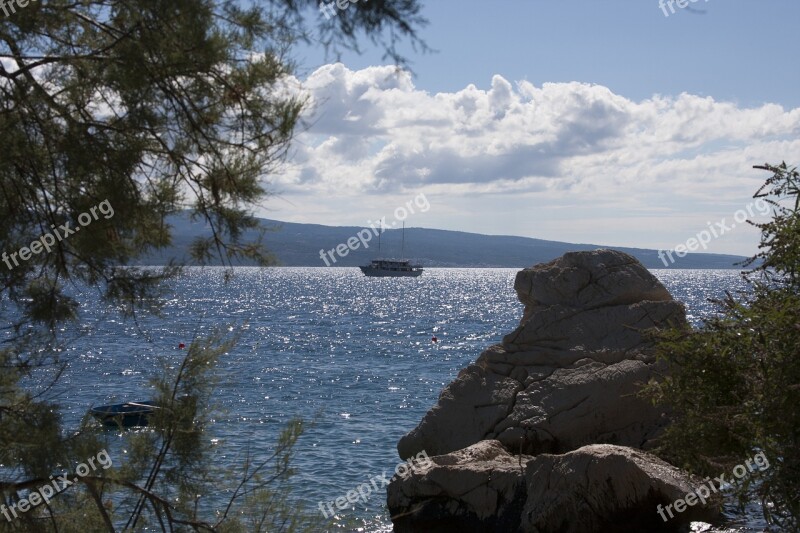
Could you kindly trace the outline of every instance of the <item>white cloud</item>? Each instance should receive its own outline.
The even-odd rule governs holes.
[[[360,223],[369,206],[421,192],[438,197],[448,220],[431,218],[428,226],[470,230],[478,229],[463,209],[481,208],[483,213],[503,215],[503,203],[518,205],[519,200],[538,210],[581,209],[575,218],[608,216],[608,222],[647,210],[653,229],[661,232],[658,242],[681,241],[680,235],[664,234],[665,221],[690,219],[687,225],[736,209],[751,196],[765,176],[751,169],[753,164],[796,158],[800,152],[800,108],[788,111],[773,103],[752,109],[689,94],[670,97],[657,95],[637,103],[604,87],[583,83],[545,83],[539,88],[526,81],[513,84],[497,74],[486,91],[471,84],[458,92],[433,94],[416,89],[409,75],[386,65],[353,72],[340,63],[320,67],[302,83],[312,104],[306,119],[310,128],[299,136],[295,154],[285,173],[270,178],[274,188],[304,205],[318,203],[328,207],[309,210],[329,214],[326,220],[303,220],[303,213],[295,211],[283,219],[324,223]],[[591,226],[575,226],[561,220],[563,231],[553,227],[547,238],[585,233],[584,242],[596,241]],[[497,225],[499,232],[538,236],[535,230],[517,231]],[[617,244],[658,246],[656,242],[626,242],[621,234]],[[477,192],[486,195],[482,204],[470,200]],[[337,210],[333,202],[357,206]]]

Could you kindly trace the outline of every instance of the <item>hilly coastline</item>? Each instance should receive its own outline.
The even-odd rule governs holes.
[[[384,230],[379,243],[374,234],[364,247],[360,241],[356,250],[347,249],[345,256],[334,253],[326,254],[327,265],[320,252],[334,250],[366,228],[355,226],[332,226],[284,222],[261,218],[262,225],[268,230],[264,237],[265,246],[276,258],[279,266],[352,267],[365,264],[377,257],[405,257],[428,268],[445,267],[490,268],[521,268],[554,259],[570,251],[586,251],[610,247],[604,244],[570,243],[515,236],[488,235],[456,231],[421,228],[406,228],[404,253],[402,243],[402,231],[398,229]],[[741,256],[703,253],[691,253],[682,258],[675,256],[675,263],[667,265],[658,257],[658,250],[612,246],[613,248],[632,255],[648,268],[709,269],[738,269],[737,264],[746,258]],[[196,237],[208,235],[208,228],[203,221],[192,221],[186,214],[169,218],[169,222],[173,229],[173,246],[142,258],[137,265],[164,265],[170,258],[187,260],[190,244]],[[255,238],[256,232],[250,232],[245,238]]]

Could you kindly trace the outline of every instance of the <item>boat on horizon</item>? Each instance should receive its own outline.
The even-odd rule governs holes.
[[[381,259],[371,260],[369,265],[359,267],[366,276],[375,277],[419,277],[423,272],[423,268],[419,265],[412,264],[409,260]]]
[[[369,277],[419,277],[423,272],[422,265],[412,264],[410,260],[403,259],[375,259],[371,261],[369,265],[358,266],[364,274]],[[404,234],[405,226],[403,222],[401,256],[404,256]],[[384,232],[382,227],[379,233],[378,251],[380,254],[381,246],[381,234]]]

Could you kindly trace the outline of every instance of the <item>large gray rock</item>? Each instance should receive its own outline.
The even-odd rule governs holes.
[[[425,469],[394,477],[388,488],[388,503],[396,531],[429,531],[434,532],[509,531],[574,533],[673,530],[692,519],[711,517],[713,502],[704,502],[665,520],[667,506],[698,490],[690,476],[638,448],[646,448],[667,423],[665,414],[637,395],[640,387],[658,372],[645,331],[670,325],[686,326],[685,312],[660,283],[632,257],[616,251],[602,251],[570,253],[554,261],[519,272],[514,286],[525,307],[520,325],[498,345],[490,347],[448,385],[418,426],[401,439],[397,449],[404,459],[425,451],[433,459]]]
[[[516,278],[515,289],[526,310],[519,328],[505,337],[502,344],[490,347],[443,390],[437,403],[425,416],[419,425],[400,440],[397,450],[404,459],[425,450],[430,454],[443,454],[464,448],[484,439],[497,439],[509,448],[531,454],[566,452],[587,444],[606,443],[645,448],[666,424],[665,414],[637,396],[637,390],[658,370],[644,335],[647,329],[686,324],[684,309],[638,261],[625,253],[608,250],[569,253],[552,262],[521,271]]]

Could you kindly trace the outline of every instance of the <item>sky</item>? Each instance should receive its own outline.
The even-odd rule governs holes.
[[[411,70],[398,70],[366,39],[361,52],[327,58],[321,48],[304,47],[294,51],[300,66],[294,86],[310,99],[303,124],[284,169],[266,179],[275,195],[259,215],[288,222],[365,226],[385,216],[387,226],[423,227],[613,246],[672,249],[713,227],[715,236],[700,251],[749,255],[757,251],[758,231],[743,220],[764,220],[766,206],[751,197],[769,174],[751,167],[765,162],[800,164],[800,74],[795,26],[800,17],[798,0],[697,0],[684,8],[655,0],[475,1],[440,0],[424,2],[423,15],[430,21],[418,34],[436,52],[423,54],[403,46]]]

